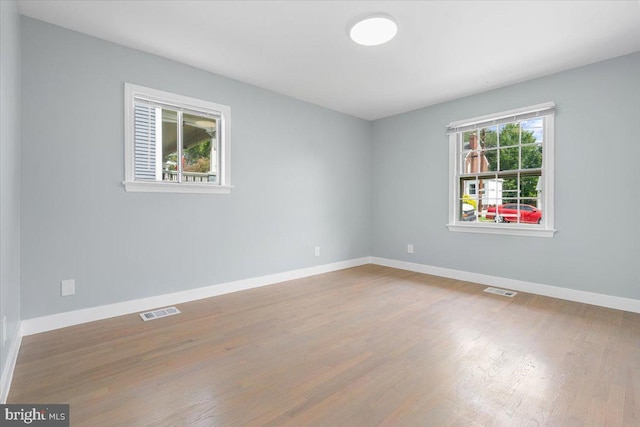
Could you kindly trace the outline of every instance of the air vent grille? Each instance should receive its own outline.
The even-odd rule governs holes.
[[[139,313],[139,314],[143,321],[154,320],[163,317],[179,314],[182,313],[175,307],[168,307],[143,313]]]
[[[517,293],[517,292],[509,290],[500,289],[491,287],[484,289],[484,292],[486,292],[498,295],[510,297],[514,297]]]

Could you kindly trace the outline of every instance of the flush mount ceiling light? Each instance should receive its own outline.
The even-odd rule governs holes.
[[[383,44],[391,40],[397,34],[398,28],[396,23],[393,18],[387,15],[379,14],[368,16],[359,20],[352,25],[349,30],[349,35],[354,42],[365,46],[374,46]]]

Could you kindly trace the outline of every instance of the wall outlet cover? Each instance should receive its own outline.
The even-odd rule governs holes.
[[[69,279],[67,280],[61,280],[61,296],[67,296],[75,294],[75,280],[73,279]]]

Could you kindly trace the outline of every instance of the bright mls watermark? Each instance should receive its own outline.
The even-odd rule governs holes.
[[[27,426],[50,427],[69,427],[69,404],[0,404],[0,426]]]

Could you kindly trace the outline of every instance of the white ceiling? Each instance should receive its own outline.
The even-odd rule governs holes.
[[[19,10],[24,15],[120,44],[145,51],[345,113],[371,120],[403,112],[633,52],[640,51],[640,1],[236,1],[39,1],[19,0]],[[384,12],[396,18],[399,28],[397,37],[381,47],[358,46],[348,38],[347,27],[356,18],[374,12]]]

